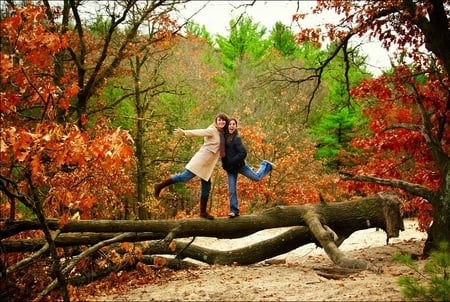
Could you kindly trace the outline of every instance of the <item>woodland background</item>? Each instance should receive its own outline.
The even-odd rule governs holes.
[[[424,49],[426,38],[413,22],[433,6],[442,8],[448,24],[448,1],[427,1],[416,3],[414,17],[409,9],[410,1],[372,2],[366,7],[353,1],[341,6],[318,2],[318,10],[334,9],[371,29],[387,48],[398,47],[397,56],[392,57],[392,68],[376,79],[367,69],[365,57],[345,39],[361,33],[352,32],[346,37],[342,29],[307,29],[297,34],[279,22],[269,30],[245,15],[231,21],[228,36],[211,36],[207,29],[193,23],[179,24],[169,16],[182,1],[123,1],[101,2],[98,12],[94,12],[81,2],[66,0],[58,7],[51,2],[6,1],[1,10],[1,141],[0,213],[2,222],[37,218],[43,230],[23,232],[7,239],[44,238],[48,242],[50,259],[70,258],[73,251],[56,249],[53,236],[45,220],[56,217],[62,227],[74,215],[80,219],[180,219],[198,216],[199,180],[171,187],[158,200],[153,197],[153,184],[181,170],[203,141],[173,137],[174,128],[194,129],[207,127],[218,112],[224,112],[239,119],[239,131],[249,152],[247,163],[256,168],[263,158],[276,163],[277,167],[265,180],[255,183],[240,176],[238,186],[241,214],[251,214],[276,205],[295,205],[317,203],[322,199],[332,202],[356,199],[392,187],[404,197],[403,209],[407,216],[418,216],[420,230],[427,230],[433,219],[431,196],[437,200],[444,217],[448,207],[448,180],[449,95],[446,57],[432,48]],[[23,290],[30,296],[44,287],[55,274],[60,283],[65,279],[55,260],[47,267],[27,267],[33,271],[12,269],[8,275],[16,284],[3,292],[14,295]],[[228,207],[226,175],[219,164],[215,170],[209,211],[218,216],[227,216]],[[397,37],[379,23],[367,21],[394,7],[405,14],[391,25],[401,33]],[[31,256],[26,253],[2,253],[2,276],[6,276],[6,268]],[[400,20],[408,20],[415,31],[405,31]],[[78,263],[76,269],[82,271],[95,259]],[[301,23],[302,12],[293,12],[293,17]],[[69,288],[69,293],[61,293],[66,301],[74,289]],[[129,253],[116,261],[128,261]],[[431,194],[439,190],[439,198]],[[125,245],[133,255],[133,247]],[[41,269],[47,270],[43,279]],[[367,175],[358,179],[353,175]],[[357,19],[364,14],[368,19]]]

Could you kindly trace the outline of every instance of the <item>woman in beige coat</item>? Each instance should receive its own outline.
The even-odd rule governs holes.
[[[211,188],[211,181],[210,179],[216,164],[220,156],[225,156],[225,149],[224,132],[227,128],[228,118],[226,114],[221,113],[216,116],[213,123],[207,129],[184,130],[180,128],[175,129],[174,134],[178,136],[197,137],[204,137],[204,142],[200,149],[191,159],[186,166],[183,172],[173,175],[160,183],[154,185],[154,194],[156,198],[159,198],[160,193],[163,188],[172,184],[182,182],[186,182],[198,175],[201,180],[200,213],[200,217],[210,219],[214,218],[212,215],[208,214],[206,210]]]

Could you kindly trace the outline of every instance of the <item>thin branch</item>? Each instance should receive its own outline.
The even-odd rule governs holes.
[[[75,266],[78,262],[92,254],[101,248],[105,246],[109,245],[113,243],[119,242],[125,237],[133,235],[130,233],[123,233],[111,239],[102,241],[94,245],[73,258],[70,262],[62,271],[63,274],[68,274]],[[40,293],[38,295],[32,302],[36,302],[40,301],[58,285],[58,280],[56,279],[51,283]]]
[[[49,244],[47,241],[42,248],[40,250],[33,254],[29,257],[25,258],[11,266],[7,268],[7,274],[9,274],[13,272],[21,269],[38,258],[46,252],[47,252],[49,248]],[[59,228],[53,235],[53,240],[55,240],[57,236],[62,232]]]

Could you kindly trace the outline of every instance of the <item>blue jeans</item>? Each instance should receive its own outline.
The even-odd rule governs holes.
[[[171,177],[174,182],[174,183],[185,182],[186,182],[195,177],[196,175],[190,171],[186,169],[180,173],[176,174]],[[211,189],[211,180],[206,181],[202,179],[201,180],[201,197],[205,198],[209,198],[209,196]]]
[[[265,176],[272,170],[272,166],[266,161],[262,161],[261,165],[256,173],[246,164],[242,167],[236,172],[227,172],[228,183],[229,197],[230,207],[230,211],[238,215],[239,215],[238,201],[237,194],[237,179],[239,173],[245,176],[253,181],[258,181],[262,180],[264,176]]]

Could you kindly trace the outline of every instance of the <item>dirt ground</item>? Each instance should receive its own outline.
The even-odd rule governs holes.
[[[401,232],[399,238],[392,238],[386,246],[386,234],[381,230],[371,229],[355,232],[339,248],[349,256],[371,262],[370,269],[354,273],[338,278],[331,278],[326,274],[330,268],[337,269],[322,249],[310,244],[274,258],[251,266],[211,266],[205,265],[197,269],[180,271],[168,282],[133,287],[125,294],[97,297],[95,301],[399,301],[403,300],[399,287],[396,282],[399,276],[414,274],[408,267],[392,259],[394,253],[420,254],[427,234],[416,231],[417,225],[416,220],[405,219],[405,231]],[[275,235],[280,229],[262,231],[244,238],[232,240],[222,240],[211,238],[196,239],[196,244],[222,250],[230,250]]]

